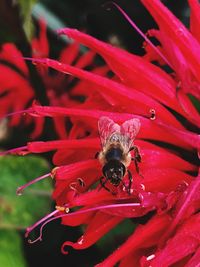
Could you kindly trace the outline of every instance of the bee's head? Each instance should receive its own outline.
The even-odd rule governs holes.
[[[125,168],[124,164],[117,160],[112,160],[105,164],[102,170],[102,171],[104,175],[113,185],[118,186],[120,183],[122,179],[125,174]]]

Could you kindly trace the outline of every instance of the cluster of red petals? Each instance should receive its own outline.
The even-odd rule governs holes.
[[[34,101],[41,102],[38,98],[32,81],[33,77],[30,76],[29,69],[23,56],[19,49],[12,43],[7,43],[2,46],[0,52],[0,69],[1,73],[0,80],[0,105],[1,103],[0,118],[4,117],[6,114],[13,115],[10,121],[10,126],[18,126],[21,122],[22,116],[18,115],[22,110],[27,108]],[[37,74],[40,78],[43,84],[45,92],[44,93],[50,106],[75,106],[78,102],[75,97],[71,97],[71,91],[74,89],[73,96],[76,96],[76,91],[83,95],[82,89],[86,85],[81,81],[73,86],[72,86],[73,78],[59,73],[55,73],[52,75],[47,67],[41,66],[36,67]],[[91,51],[86,52],[83,56],[79,52],[80,48],[78,43],[73,42],[65,47],[59,55],[59,61],[68,64],[73,64],[77,67],[82,68],[88,67],[94,61],[95,53]],[[42,19],[39,23],[40,27],[39,36],[33,39],[31,43],[32,58],[36,59],[39,58],[45,58],[49,56],[49,45],[46,30],[46,24]],[[53,118],[54,126],[57,135],[62,139],[67,138],[67,134],[65,128],[66,120],[63,118]],[[44,125],[44,120],[42,117],[38,118],[34,117],[34,129],[31,135],[33,139],[41,135]],[[103,68],[95,68],[92,70],[104,74],[109,70]],[[30,124],[33,120],[33,118],[22,117],[25,125]],[[69,89],[69,86],[74,87]]]
[[[84,102],[73,107],[66,104],[54,103],[50,106],[43,106],[35,104],[25,112],[31,116],[40,118],[49,117],[60,122],[64,121],[66,117],[70,119],[72,127],[66,139],[46,142],[31,142],[21,149],[12,151],[16,153],[41,153],[54,150],[53,162],[57,167],[50,173],[55,179],[55,189],[52,195],[58,208],[52,214],[52,219],[49,214],[46,219],[50,221],[56,218],[62,218],[62,223],[69,226],[86,225],[86,230],[77,242],[66,241],[62,247],[62,252],[67,253],[67,247],[71,246],[76,249],[84,249],[92,245],[119,223],[127,218],[138,218],[147,214],[151,211],[155,211],[155,215],[144,225],[139,225],[126,242],[119,247],[98,266],[114,266],[120,261],[119,267],[140,266],[186,266],[190,267],[199,265],[200,245],[199,225],[200,219],[199,211],[200,205],[200,176],[198,172],[198,154],[200,146],[200,137],[198,133],[200,120],[200,115],[189,98],[190,94],[200,101],[200,63],[199,54],[200,48],[199,37],[200,20],[198,14],[200,7],[197,0],[189,0],[191,11],[191,32],[158,0],[141,0],[158,24],[160,30],[152,30],[148,33],[157,38],[160,43],[159,49],[170,64],[172,71],[169,75],[161,67],[153,65],[150,61],[157,61],[159,65],[165,64],[158,54],[153,53],[151,46],[146,47],[147,54],[143,57],[137,56],[98,40],[86,34],[73,29],[61,29],[58,34],[64,34],[89,48],[103,58],[106,64],[106,68],[112,70],[113,78],[108,78],[103,75],[104,69],[98,69],[95,73],[83,69],[83,64],[71,65],[71,60],[56,60],[34,57],[33,61],[39,69],[49,67],[58,71],[57,77],[64,78],[63,74],[71,75],[82,81],[82,86],[78,85],[73,92],[77,94],[84,94],[86,98]],[[120,124],[134,117],[139,119],[141,123],[141,128],[135,141],[140,150],[142,161],[139,166],[142,177],[136,173],[134,163],[129,166],[134,178],[131,196],[120,185],[115,196],[98,186],[99,178],[102,174],[100,164],[94,156],[101,149],[97,126],[97,122],[101,116],[106,116]],[[75,212],[67,212],[75,207],[79,207]],[[27,230],[27,235],[37,224]],[[128,182],[126,176],[123,181]]]

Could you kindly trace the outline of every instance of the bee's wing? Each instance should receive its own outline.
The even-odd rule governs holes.
[[[139,119],[135,118],[132,119],[127,121],[125,121],[121,126],[121,134],[122,138],[121,142],[124,144],[122,144],[125,150],[128,152],[131,147],[132,144],[134,140],[140,129],[141,124]]]
[[[114,133],[120,133],[120,126],[112,120],[109,118],[104,116],[99,119],[98,124],[99,133],[102,146],[103,148],[109,140],[109,137]]]

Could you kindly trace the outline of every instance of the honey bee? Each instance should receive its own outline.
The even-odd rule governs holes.
[[[141,158],[138,147],[134,145],[135,138],[139,131],[140,127],[140,122],[138,119],[134,118],[124,122],[121,126],[116,123],[108,117],[101,117],[98,122],[98,127],[102,148],[101,152],[98,152],[97,156],[102,166],[102,171],[103,175],[100,179],[101,188],[103,187],[108,191],[114,194],[106,185],[107,181],[108,181],[113,185],[117,187],[121,182],[126,190],[129,195],[132,183],[132,174],[128,168],[131,162],[134,161],[137,173],[139,173],[139,168],[138,163],[141,162]],[[123,178],[128,173],[129,185],[127,186],[124,184]],[[132,158],[130,151],[134,151],[134,155]]]

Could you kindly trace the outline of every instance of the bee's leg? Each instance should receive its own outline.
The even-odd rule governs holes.
[[[97,159],[99,155],[99,152],[96,152],[95,157],[95,159]]]
[[[134,158],[131,159],[134,161],[134,162],[137,174],[138,173],[139,175],[140,172],[138,164],[138,161]]]
[[[141,162],[141,156],[139,150],[137,146],[134,146],[130,148],[129,152],[133,150],[134,150],[134,158],[138,161],[136,162]]]
[[[127,169],[129,181],[128,192],[130,194],[131,194],[131,190],[132,182],[133,182],[132,175],[129,169],[128,171]]]
[[[134,157],[130,159],[132,159],[134,161],[136,170],[137,173],[140,174],[138,162],[139,164],[141,161],[141,156],[139,150],[137,146],[132,146],[134,147],[131,147],[129,151],[134,150]]]
[[[117,194],[113,192],[107,187],[105,185],[108,180],[108,178],[106,178],[103,182],[104,177],[102,177],[104,176],[100,177],[100,181],[101,187],[100,186],[99,190],[103,187],[105,189],[109,192],[113,194],[113,195]]]

